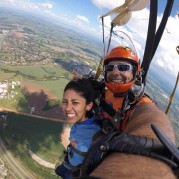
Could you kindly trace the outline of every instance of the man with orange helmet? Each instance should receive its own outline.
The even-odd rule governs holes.
[[[101,115],[102,113],[102,118],[112,119],[112,122],[115,127],[123,131],[125,128],[130,117],[132,112],[136,109],[136,107],[143,103],[153,103],[151,99],[148,96],[144,95],[144,87],[142,81],[140,63],[139,59],[137,55],[133,50],[128,47],[119,46],[114,48],[105,56],[104,61],[104,77],[105,85],[108,89],[105,89],[104,98],[101,103],[102,110]]]
[[[164,158],[168,155],[165,151],[161,156],[163,148],[167,151],[173,151],[172,156],[177,156],[178,154],[177,148],[173,147],[175,145],[170,144],[169,140],[175,143],[175,135],[171,124],[166,114],[158,108],[152,100],[144,94],[144,90],[142,82],[142,76],[140,66],[139,59],[134,51],[127,47],[118,46],[120,47],[113,48],[104,58],[104,79],[106,88],[104,92],[103,98],[100,103],[102,109],[101,114],[101,118],[107,118],[103,123],[103,130],[107,135],[97,141],[91,149],[84,165],[92,168],[89,172],[91,177],[108,178],[131,178],[131,176],[134,178],[176,178],[176,177],[168,164],[160,160],[156,160],[151,157],[141,157],[141,155],[152,156],[153,153],[158,150],[159,154],[154,154],[153,157],[159,156],[159,159]],[[156,135],[156,131],[152,128],[153,124],[157,125],[166,135],[170,140],[158,134]],[[164,144],[166,144],[159,149],[158,143],[155,147],[154,143],[159,141],[158,138]],[[108,153],[107,157],[105,159],[105,153]],[[100,164],[101,157],[104,157]],[[131,138],[126,137],[129,135]]]
[[[132,50],[130,48],[126,47],[118,46],[120,47],[113,48],[110,53],[108,53],[104,59],[104,65],[105,79],[106,85],[111,92],[113,93],[117,93],[119,94],[127,92],[136,79],[136,76],[140,69],[139,60],[136,53]]]

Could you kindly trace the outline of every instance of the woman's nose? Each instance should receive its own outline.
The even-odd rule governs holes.
[[[72,105],[69,103],[67,103],[64,108],[66,112],[67,111],[70,111],[72,109]]]

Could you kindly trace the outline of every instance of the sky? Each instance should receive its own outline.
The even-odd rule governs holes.
[[[90,33],[97,36],[102,39],[102,29],[100,16],[101,16],[110,10],[123,4],[125,0],[0,0],[0,7],[8,7],[20,9],[34,13],[43,15],[48,18],[52,18],[57,21],[69,24],[75,28],[85,32]],[[179,55],[176,51],[176,47],[179,46],[179,35],[178,31],[179,27],[179,0],[175,0],[171,15],[168,20],[165,30],[151,65],[157,69],[160,75],[174,83],[179,70]],[[145,47],[147,27],[148,22],[149,6],[147,7],[139,11],[132,11],[132,16],[126,25],[122,26],[115,27],[115,31],[116,30],[124,31],[133,41],[139,55],[142,60],[143,52]],[[164,7],[165,9],[166,0],[159,0],[157,25],[159,25],[162,15]],[[114,16],[108,16],[104,18],[105,28],[105,35],[109,34],[109,29],[111,20]],[[140,0],[143,1],[150,1],[148,0]],[[133,0],[136,1],[141,1],[139,0]],[[162,71],[162,74],[159,72]]]

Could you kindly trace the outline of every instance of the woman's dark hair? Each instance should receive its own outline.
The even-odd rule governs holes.
[[[91,80],[87,78],[83,78],[81,79],[73,80],[68,83],[64,89],[64,92],[70,89],[74,90],[75,91],[82,97],[86,100],[86,104],[89,104],[91,102],[95,103],[95,90],[92,85]],[[87,111],[86,116],[87,117],[89,118],[92,117],[93,113],[93,108],[89,111]]]

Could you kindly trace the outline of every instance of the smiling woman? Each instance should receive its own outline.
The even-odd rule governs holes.
[[[95,116],[92,112],[96,95],[90,80],[88,79],[77,79],[71,81],[67,84],[65,88],[62,102],[62,106],[63,110],[66,115],[67,122],[72,125],[70,133],[70,143],[67,148],[67,156],[62,164],[56,168],[55,173],[65,179],[70,179],[75,175],[79,175],[80,166],[87,152],[93,141],[93,136],[102,128],[98,124]],[[73,175],[72,173],[73,170]]]

